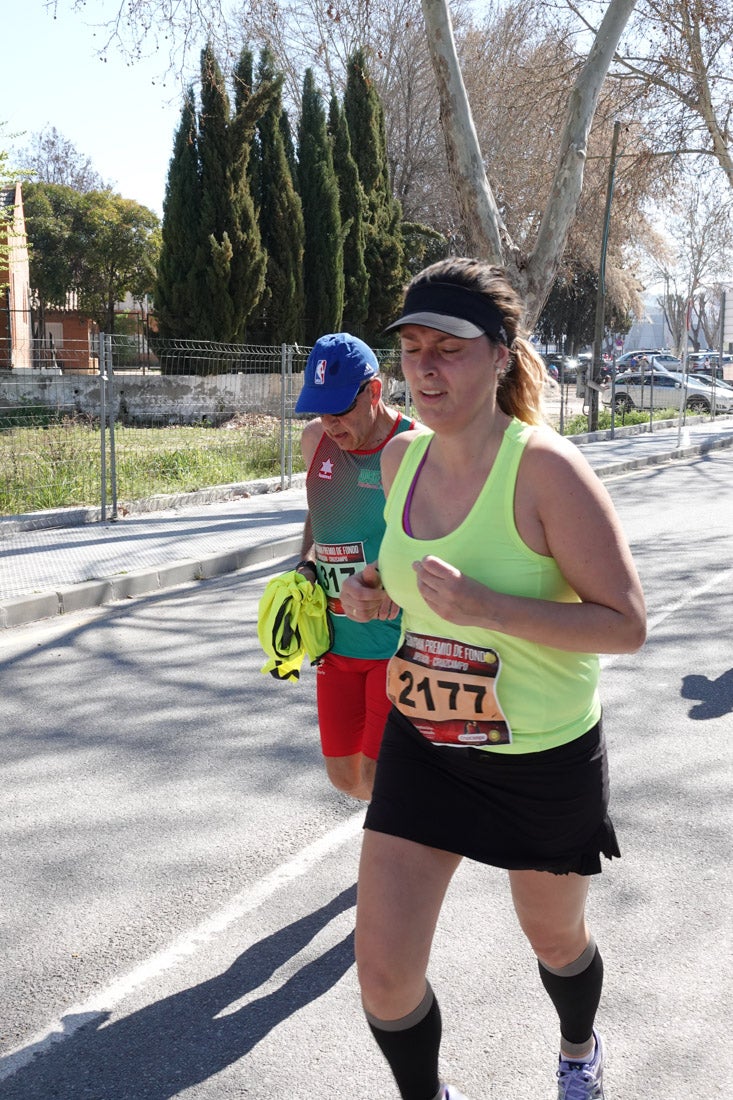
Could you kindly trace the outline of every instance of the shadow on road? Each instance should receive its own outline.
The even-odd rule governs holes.
[[[355,905],[356,889],[354,884],[316,911],[267,936],[244,951],[226,972],[106,1025],[111,1013],[64,1017],[64,1034],[43,1052],[27,1049],[0,1061],[0,1091],[4,1100],[82,1100],[165,1100],[210,1077],[243,1057],[283,1021],[327,992],[344,976],[354,961],[353,932],[318,957],[303,965],[277,988],[237,1007],[236,1002],[259,989],[336,917]],[[29,1058],[35,1059],[2,1080],[3,1072]]]
[[[703,675],[687,675],[683,677],[681,693],[683,699],[699,700],[698,704],[691,707],[688,713],[690,718],[696,720],[701,720],[721,717],[733,711],[733,668],[723,673],[715,680]]]

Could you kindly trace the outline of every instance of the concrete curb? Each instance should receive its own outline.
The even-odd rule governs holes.
[[[183,559],[161,566],[104,579],[86,581],[56,590],[21,596],[0,603],[0,629],[25,625],[43,619],[94,608],[127,599],[154,594],[176,586],[209,579],[246,568],[263,562],[294,556],[300,552],[301,536],[296,536],[267,542],[254,546],[212,555],[198,559]]]
[[[611,463],[605,466],[595,465],[593,470],[600,479],[608,478],[618,474],[629,472],[649,466],[663,465],[669,462],[705,454],[716,450],[733,448],[733,436],[729,438],[710,440],[697,444],[691,444],[662,453]]]

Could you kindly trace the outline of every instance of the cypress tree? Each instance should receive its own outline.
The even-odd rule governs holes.
[[[258,86],[271,85],[277,90],[266,111],[257,123],[255,168],[249,173],[258,186],[254,194],[259,212],[259,224],[263,245],[267,252],[266,289],[249,327],[256,339],[269,344],[302,342],[304,302],[303,277],[304,227],[301,200],[295,189],[286,153],[282,130],[281,78],[276,78],[273,54],[266,47],[261,54],[258,70]]]
[[[233,249],[232,239],[234,196],[230,159],[229,123],[230,107],[223,76],[211,46],[207,44],[201,55],[201,108],[199,116],[199,150],[202,192],[199,226],[200,255],[204,266],[196,273],[203,293],[199,297],[196,319],[197,334],[200,338],[222,341],[232,341],[235,328],[235,313],[230,284]]]
[[[339,186],[340,211],[344,238],[344,308],[342,324],[346,330],[358,335],[362,334],[367,320],[369,301],[369,280],[365,262],[367,200],[359,178],[357,166],[352,154],[350,138],[344,111],[334,94],[331,98],[329,113],[329,132],[332,140],[334,168]]]
[[[252,51],[245,47],[241,52],[239,60],[233,75],[234,95],[234,111],[235,115],[244,109],[251,98],[254,86],[254,64]],[[250,190],[253,199],[256,215],[258,212],[258,196],[260,192],[258,138],[255,130],[251,144],[247,167],[247,172]]]
[[[369,279],[369,300],[366,339],[374,343],[380,343],[382,330],[394,316],[400,305],[405,274],[401,222],[401,207],[399,201],[393,196],[389,176],[383,108],[375,87],[369,75],[363,50],[356,50],[348,60],[344,107],[353,153],[368,203],[368,216],[365,255],[365,261]]]
[[[201,295],[197,317],[198,336],[207,339],[236,342],[243,340],[247,320],[262,296],[267,256],[263,249],[248,174],[248,160],[257,119],[267,105],[272,90],[268,87],[252,95],[243,78],[248,64],[246,50],[235,73],[238,109],[232,118],[224,79],[211,47],[207,46],[202,53],[201,71],[202,81],[199,129],[199,150],[202,192],[199,237],[204,264],[203,279],[205,294]]]
[[[201,193],[198,160],[196,113],[193,89],[189,88],[185,97],[168,172],[161,236],[161,248],[154,297],[159,332],[162,338],[186,338],[195,335],[194,317],[195,288],[193,278],[197,265],[197,252],[199,245],[197,230],[200,209]]]
[[[241,52],[238,62],[233,75],[233,81],[235,97],[234,102],[234,108],[235,114],[239,113],[248,103],[252,95],[254,83],[254,66],[253,53],[245,46]]]
[[[279,95],[279,84],[262,80],[256,91],[252,90],[252,61],[250,52],[244,49],[235,74],[236,98],[236,113],[229,128],[231,168],[234,199],[234,251],[231,268],[233,294],[238,307],[236,339],[243,339],[247,322],[255,310],[264,291],[267,262],[267,252],[262,243],[257,212],[250,187],[249,159],[251,154],[257,121],[268,109],[273,99]]]
[[[322,98],[316,87],[313,72],[309,67],[304,75],[301,116],[298,134],[298,183],[302,206],[305,232],[304,251],[305,341],[312,344],[324,332],[338,331],[341,327],[344,298],[343,246],[338,183],[335,175]]]
[[[284,108],[280,116],[280,128],[287,160],[293,180],[295,181],[297,177],[297,160],[293,136],[292,129],[287,111]]]

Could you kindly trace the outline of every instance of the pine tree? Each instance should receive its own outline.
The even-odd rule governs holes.
[[[355,161],[352,155],[350,138],[344,111],[334,93],[331,98],[329,113],[329,132],[332,140],[334,168],[339,186],[340,209],[344,239],[344,295],[343,328],[357,335],[362,335],[367,320],[369,303],[369,279],[365,262],[367,202]]]
[[[186,338],[194,335],[194,286],[192,276],[197,267],[197,251],[199,247],[197,228],[200,210],[201,193],[198,161],[196,113],[193,89],[189,88],[184,101],[167,178],[162,228],[162,241],[154,297],[159,332],[162,338]]]
[[[312,344],[321,334],[339,330],[342,322],[344,295],[343,244],[338,183],[335,175],[322,98],[316,87],[313,72],[309,67],[304,75],[301,116],[298,137],[298,180],[305,230],[304,266],[305,314],[305,340]]]
[[[353,153],[368,203],[368,220],[365,253],[365,261],[369,279],[369,300],[366,339],[374,343],[382,342],[381,332],[399,309],[405,276],[400,203],[394,198],[390,184],[383,110],[375,87],[369,75],[363,50],[356,50],[348,60],[344,107]]]
[[[249,175],[258,189],[253,192],[258,209],[260,232],[267,255],[266,290],[250,323],[250,329],[257,341],[270,344],[303,342],[304,301],[303,278],[304,226],[301,200],[295,189],[286,153],[282,129],[281,78],[276,77],[272,52],[263,48],[258,69],[258,87],[268,83],[278,88],[266,112],[258,121],[252,168]]]

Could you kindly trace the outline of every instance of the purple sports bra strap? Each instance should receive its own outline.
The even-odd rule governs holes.
[[[426,460],[430,445],[428,444],[416,470],[409,488],[405,501],[403,512],[403,528],[405,532],[409,537],[413,537],[409,516],[412,501],[418,480]]]

